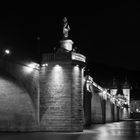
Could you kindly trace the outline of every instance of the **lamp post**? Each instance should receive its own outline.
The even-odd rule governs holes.
[[[12,53],[11,52],[9,49],[4,49],[2,52],[1,57],[8,56]]]
[[[8,49],[5,49],[4,51],[4,55],[8,55],[12,52]]]

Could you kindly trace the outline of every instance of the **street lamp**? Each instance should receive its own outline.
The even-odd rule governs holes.
[[[3,56],[10,55],[11,53],[12,52],[8,49],[4,49],[3,52]]]
[[[4,55],[9,55],[11,53],[9,49],[5,49],[4,51]]]

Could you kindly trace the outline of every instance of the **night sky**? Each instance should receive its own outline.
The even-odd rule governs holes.
[[[139,80],[140,72],[140,50],[139,52],[140,44],[140,9],[137,5],[133,9],[126,5],[120,5],[119,8],[94,8],[94,12],[87,16],[70,16],[64,15],[58,16],[50,16],[43,14],[24,14],[20,14],[17,12],[11,12],[7,14],[0,18],[0,51],[2,56],[2,50],[5,48],[11,49],[12,53],[10,57],[19,56],[19,57],[24,56],[30,57],[36,60],[38,60],[42,53],[49,53],[54,52],[54,48],[59,48],[59,42],[62,38],[62,20],[64,16],[66,16],[68,20],[71,29],[69,33],[69,38],[73,40],[74,44],[77,48],[77,52],[84,54],[87,58],[87,67],[88,71],[96,81],[102,84],[107,81],[108,83],[114,77],[119,78],[122,82],[127,75],[129,81],[134,84],[140,83],[140,78]]]

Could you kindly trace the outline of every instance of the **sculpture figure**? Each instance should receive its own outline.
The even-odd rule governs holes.
[[[63,28],[63,34],[65,39],[68,38],[68,35],[70,28],[68,24],[67,18],[65,17],[64,16],[63,23],[64,23]]]

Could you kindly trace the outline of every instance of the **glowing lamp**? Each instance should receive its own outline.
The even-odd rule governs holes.
[[[106,94],[106,91],[103,91],[103,94]]]
[[[7,55],[11,54],[10,53],[10,50],[8,49],[7,49],[3,52]]]
[[[46,64],[42,64],[42,67],[48,66],[47,62]]]

